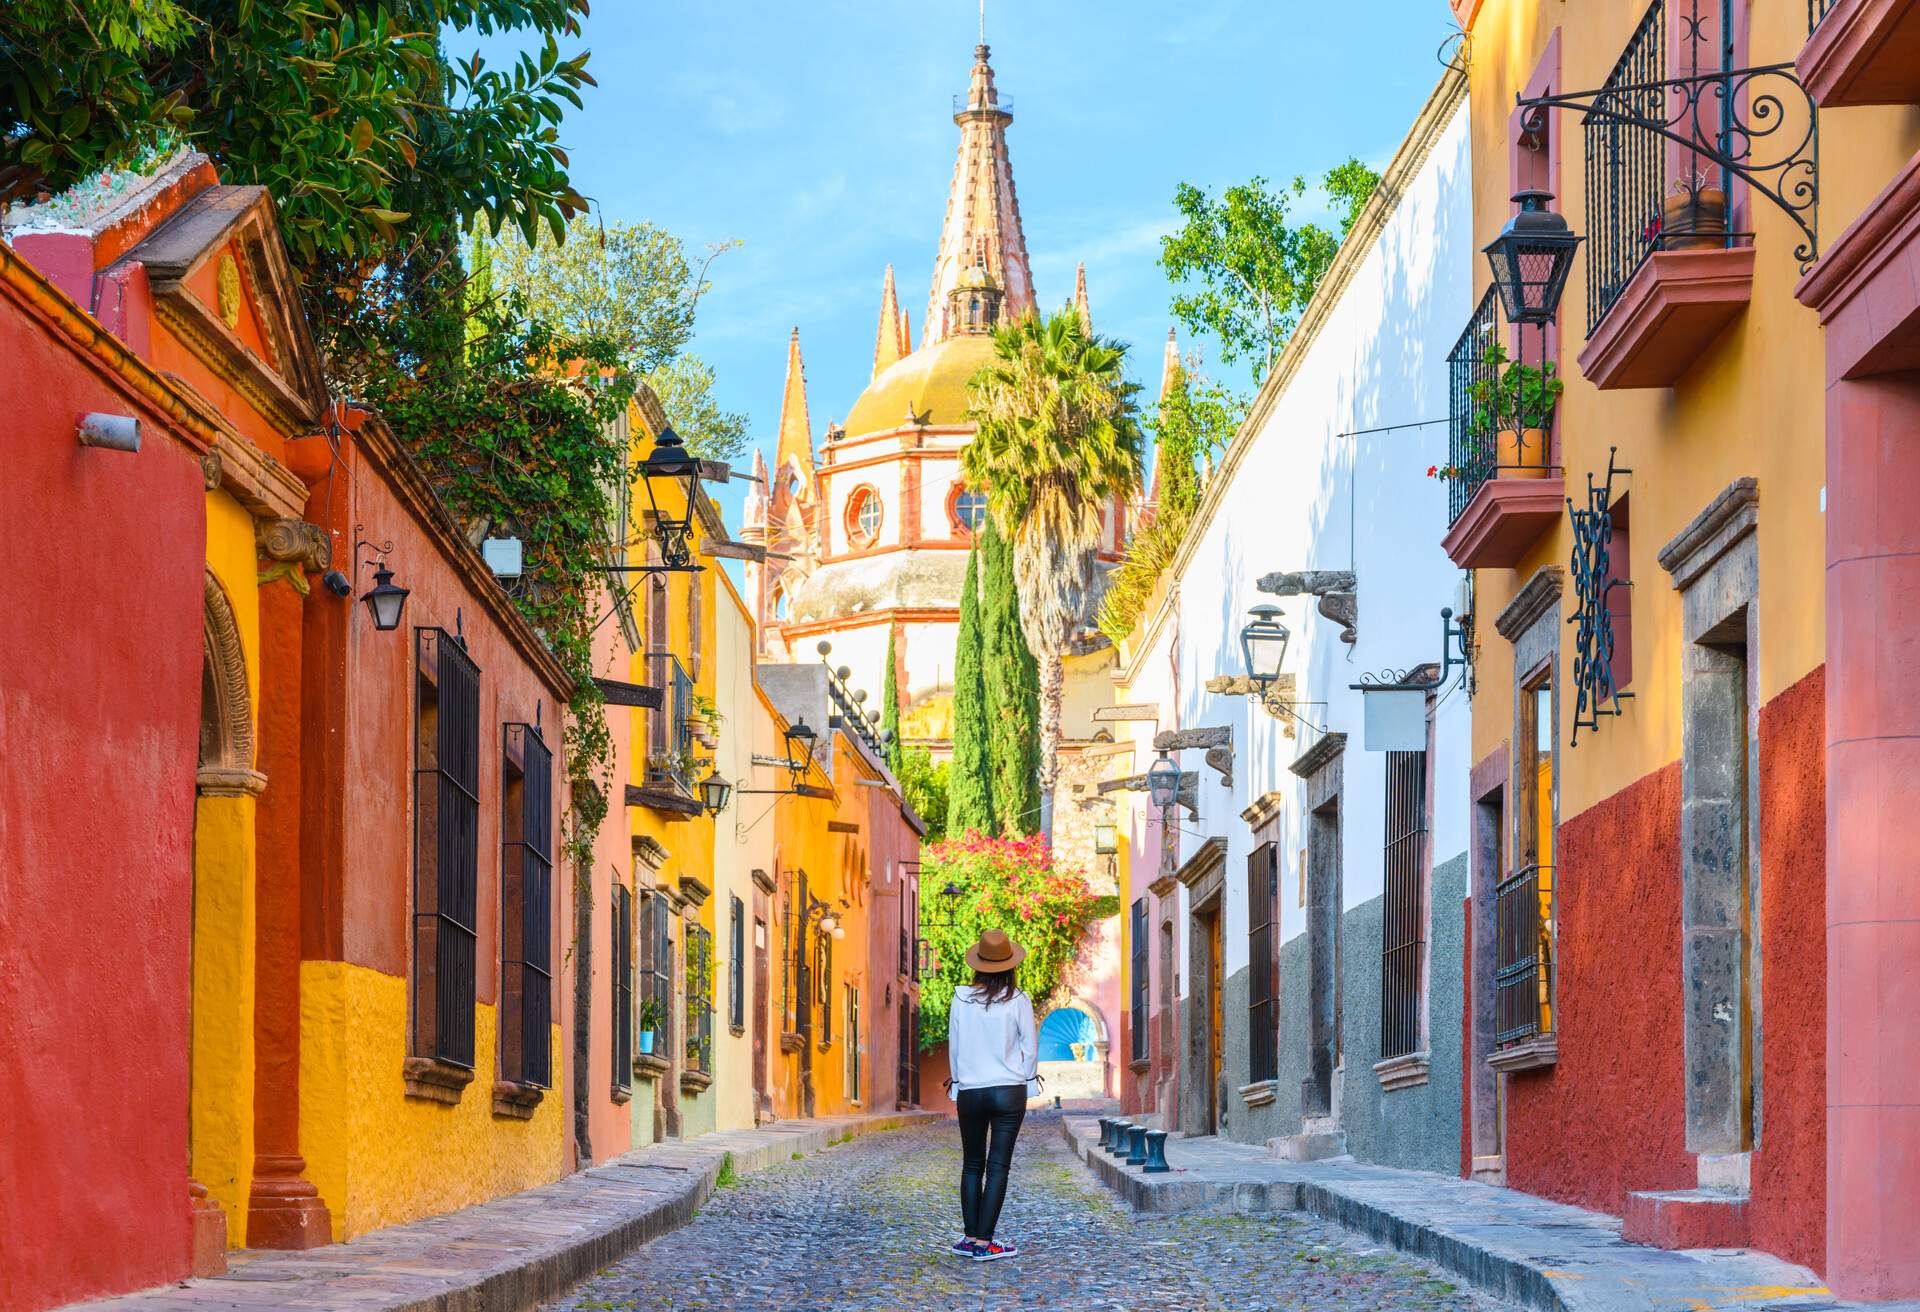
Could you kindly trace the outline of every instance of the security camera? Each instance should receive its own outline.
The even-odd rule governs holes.
[[[322,581],[329,591],[338,597],[345,598],[352,595],[352,584],[345,574],[337,570],[327,570],[322,577]]]

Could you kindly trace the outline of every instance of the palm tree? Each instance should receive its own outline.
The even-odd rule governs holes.
[[[1022,626],[1039,667],[1041,829],[1050,836],[1064,688],[1064,658],[1076,633],[1089,621],[1099,582],[1096,559],[1105,508],[1113,498],[1130,495],[1139,485],[1142,441],[1134,398],[1138,388],[1123,377],[1126,346],[1091,333],[1071,306],[1043,319],[1033,313],[994,329],[994,357],[970,380],[970,415],[978,433],[963,455],[963,475],[971,486],[985,489],[1000,534],[1011,545]]]

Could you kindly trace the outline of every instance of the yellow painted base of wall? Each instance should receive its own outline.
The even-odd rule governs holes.
[[[254,1156],[255,870],[255,800],[251,797],[206,796],[196,802],[193,921],[190,1174],[226,1212],[228,1247],[243,1247]]]
[[[456,1106],[406,1096],[402,1070],[408,1043],[408,988],[406,980],[345,962],[302,963],[301,1144],[310,1178],[330,1210],[336,1242],[374,1229],[445,1212],[556,1180],[565,1170],[563,1098],[550,1089],[529,1121],[494,1115],[492,1088],[497,1067],[495,1007],[476,1007],[476,1074]],[[551,1032],[554,1071],[562,1070],[561,1031],[556,1025]]]

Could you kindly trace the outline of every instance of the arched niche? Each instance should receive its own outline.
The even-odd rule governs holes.
[[[196,786],[200,796],[256,796],[266,784],[266,776],[254,768],[255,736],[244,646],[231,601],[211,568],[204,578],[203,659],[199,747]]]

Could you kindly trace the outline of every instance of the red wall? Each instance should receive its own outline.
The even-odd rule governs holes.
[[[1680,981],[1680,764],[1675,761],[1560,826],[1555,847],[1559,888],[1558,1065],[1509,1079],[1506,1165],[1511,1187],[1618,1215],[1630,1191],[1693,1188],[1697,1178],[1694,1160],[1685,1150]]]
[[[194,791],[202,651],[205,539],[203,478],[194,457],[23,308],[0,282],[0,393],[7,405],[6,474],[0,481],[0,522],[7,524],[8,564],[0,573],[0,737],[9,758],[0,778],[0,1066],[0,1310],[35,1308],[185,1276],[188,1266],[188,1014]],[[77,418],[91,410],[141,415],[145,429],[139,454],[83,449],[74,441]]]
[[[1826,866],[1824,715],[1825,670],[1823,665],[1764,706],[1761,712],[1762,1024],[1763,1032],[1761,1136],[1752,1164],[1751,1240],[1754,1246],[1819,1270],[1826,1266],[1826,944],[1824,931]]]

